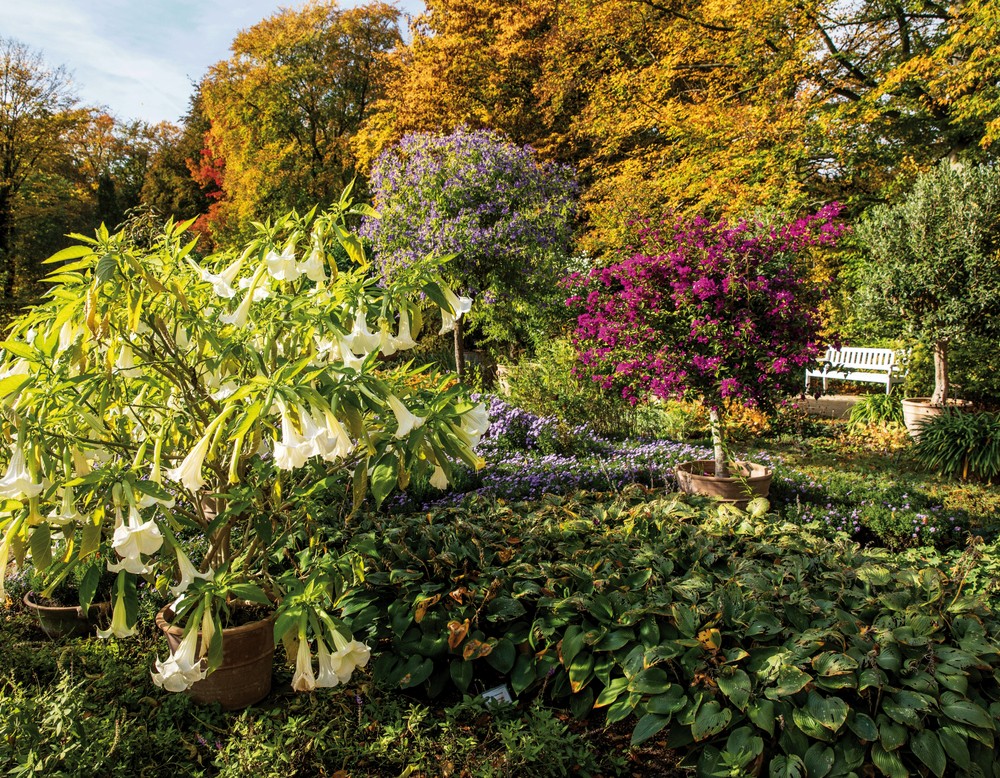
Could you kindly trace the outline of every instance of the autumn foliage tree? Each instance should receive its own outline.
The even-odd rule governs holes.
[[[341,11],[333,2],[314,2],[300,9],[282,11],[239,34],[232,45],[233,57],[212,67],[201,85],[204,114],[210,124],[205,145],[215,166],[224,165],[222,208],[218,209],[216,228],[235,233],[253,217],[334,200],[357,173],[350,141],[380,94],[385,54],[400,44],[397,8],[381,2]]]
[[[64,131],[67,125],[67,111],[75,101],[70,88],[70,79],[64,68],[48,66],[39,54],[18,41],[0,37],[0,292],[3,298],[12,297],[23,262],[14,250],[18,200],[27,182],[62,148]]]
[[[447,130],[462,123],[501,129],[518,142],[529,142],[545,156],[577,164],[590,225],[588,245],[597,250],[620,245],[633,214],[667,210],[732,216],[760,206],[794,210],[836,197],[852,208],[879,199],[943,156],[985,156],[1000,128],[997,4],[982,0],[947,5],[921,0],[863,0],[854,4],[827,0],[566,0],[557,4],[534,0],[431,0],[409,47],[399,54],[388,96],[362,133],[366,158],[410,130]]]

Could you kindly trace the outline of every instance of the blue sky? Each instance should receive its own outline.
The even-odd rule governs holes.
[[[211,65],[229,56],[229,46],[237,33],[285,7],[301,7],[302,3],[257,0],[0,0],[0,36],[17,40],[40,52],[49,66],[63,65],[72,74],[75,93],[84,105],[103,106],[120,119],[140,119],[153,123],[165,120],[177,123],[186,111],[193,86]],[[399,0],[396,4],[406,13],[417,14],[423,9],[422,0]],[[363,4],[362,0],[341,0],[340,7],[350,7]]]

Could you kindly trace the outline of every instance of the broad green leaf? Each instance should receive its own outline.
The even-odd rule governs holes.
[[[817,675],[823,677],[827,677],[847,674],[851,673],[858,668],[858,662],[847,654],[831,652],[825,652],[815,657],[812,661],[812,666]]]
[[[644,742],[664,728],[670,721],[670,717],[652,713],[648,713],[640,718],[633,731],[631,739],[631,746],[636,746]]]
[[[732,711],[727,708],[723,709],[716,700],[711,700],[701,706],[691,727],[692,736],[696,742],[700,742],[720,732],[726,728],[732,719]]]
[[[751,690],[751,681],[747,673],[740,669],[723,668],[716,679],[720,691],[741,711],[745,711],[750,698]]]
[[[474,671],[473,662],[455,658],[449,664],[450,675],[457,688],[463,692],[467,691],[473,679]]]
[[[687,700],[683,687],[673,684],[667,692],[651,696],[646,702],[645,707],[647,712],[663,715],[669,715],[677,712],[684,708]]]
[[[844,701],[837,697],[823,697],[814,691],[810,691],[806,706],[810,714],[823,726],[833,732],[839,731],[846,721],[849,713],[849,707]]]
[[[747,712],[751,721],[758,727],[769,734],[773,736],[776,719],[775,707],[775,703],[768,699],[758,699],[749,705]]]
[[[951,727],[942,727],[937,733],[940,743],[951,761],[955,763],[961,770],[969,771],[971,764],[971,758],[967,740],[964,736]]]
[[[820,743],[814,743],[804,754],[803,761],[806,767],[808,778],[825,778],[830,772],[833,766],[835,759],[834,750],[831,748]]]
[[[671,680],[666,671],[659,667],[654,666],[645,669],[636,675],[629,685],[629,689],[634,692],[647,694],[660,694],[668,692],[672,686]]]
[[[996,728],[993,719],[983,708],[969,701],[959,701],[942,707],[943,714],[954,721],[992,731]]]
[[[899,755],[892,751],[888,751],[883,748],[880,743],[875,742],[872,747],[871,754],[872,761],[880,772],[888,778],[909,778],[910,774],[904,765]]]
[[[808,778],[805,764],[799,756],[795,755],[778,755],[771,760],[769,771],[770,778]]]
[[[871,742],[878,739],[878,729],[873,719],[865,714],[852,711],[848,717],[847,724],[849,728],[860,740]]]
[[[628,679],[622,677],[614,679],[602,689],[596,700],[594,707],[598,708],[607,706],[611,704],[627,691],[628,683]]]
[[[936,733],[927,729],[916,733],[911,738],[911,750],[931,771],[938,778],[943,778],[947,763],[947,757]]]
[[[802,690],[812,680],[810,675],[793,665],[785,665],[779,670],[776,686],[767,690],[766,695],[773,699],[794,694]]]

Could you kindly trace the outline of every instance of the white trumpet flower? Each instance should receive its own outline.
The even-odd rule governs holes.
[[[380,326],[378,345],[378,349],[383,356],[390,356],[396,353],[397,347],[395,344],[395,339],[390,333],[388,323],[383,321]]]
[[[303,273],[311,280],[317,283],[321,283],[326,280],[325,263],[325,255],[320,247],[314,245],[307,259],[299,265],[299,269]]]
[[[425,418],[417,416],[410,412],[402,402],[393,394],[389,394],[387,401],[397,421],[397,430],[394,434],[395,439],[400,439],[404,437],[412,431],[420,427],[424,422]]]
[[[317,688],[332,688],[340,685],[340,679],[338,671],[343,661],[336,658],[336,655],[331,653],[322,638],[323,637],[317,637],[317,644],[319,671],[315,684]]]
[[[203,662],[197,655],[198,631],[192,627],[183,638],[176,652],[172,653],[163,661],[157,659],[154,664],[157,672],[151,673],[152,679],[155,684],[171,692],[179,692],[184,691],[207,676],[207,669],[202,669]]]
[[[186,591],[190,585],[195,579],[208,580],[212,580],[214,576],[214,570],[210,567],[207,572],[202,573],[197,570],[179,546],[175,548],[180,575],[180,580],[177,585],[170,587],[171,594],[175,597],[178,597]]]
[[[198,265],[189,257],[187,261],[200,276],[202,280],[212,284],[214,294],[219,297],[230,299],[234,297],[236,293],[233,283],[242,266],[246,255],[242,255],[218,274],[213,273]]]
[[[201,475],[202,466],[208,453],[214,428],[210,428],[186,456],[179,466],[166,471],[167,479],[180,483],[191,492],[197,492],[205,486],[206,482]]]
[[[392,342],[396,350],[401,351],[410,349],[417,346],[417,342],[412,338],[410,328],[410,321],[408,313],[405,309],[401,309],[399,313],[400,318],[398,333]]]
[[[366,355],[377,348],[379,345],[379,335],[369,332],[365,309],[359,309],[356,314],[352,332],[343,339],[355,354]]]
[[[116,564],[109,564],[109,570],[116,572],[122,569],[134,574],[143,574],[149,571],[142,560],[142,555],[151,555],[157,552],[163,543],[163,537],[154,519],[150,519],[144,522],[136,506],[130,506],[128,521],[122,522],[119,510],[111,546],[123,560]]]
[[[121,348],[115,363],[115,371],[125,376],[133,377],[141,373],[141,370],[136,367],[133,352],[131,347],[128,343],[124,343]]]
[[[433,473],[430,479],[430,485],[438,489],[445,489],[449,487],[449,482],[445,473],[442,467],[436,465]]]
[[[293,470],[303,466],[310,456],[311,443],[296,430],[286,408],[282,407],[282,415],[281,426],[282,436],[280,441],[276,441],[274,445],[274,460],[277,467],[284,470]]]
[[[344,367],[352,369],[360,373],[364,362],[364,356],[356,356],[349,345],[342,339],[339,342],[339,349],[343,361]]]
[[[302,274],[295,257],[294,246],[290,244],[285,246],[280,255],[272,250],[265,257],[265,263],[269,274],[277,280],[290,282],[294,281]]]
[[[483,434],[488,430],[490,423],[485,403],[480,403],[473,408],[462,415],[461,420],[461,429],[466,435],[470,446],[474,447],[478,445]]]
[[[327,410],[324,413],[327,431],[334,444],[321,456],[327,461],[331,462],[341,458],[345,458],[353,452],[355,444],[350,438],[344,427],[331,411]]]
[[[112,621],[110,627],[105,630],[97,630],[98,637],[106,639],[112,636],[119,638],[129,637],[135,634],[136,630],[135,626],[129,627],[127,621],[126,609],[123,595],[119,595],[116,600],[112,615]]]
[[[43,489],[43,484],[33,480],[27,468],[22,447],[18,443],[13,450],[7,471],[0,480],[0,496],[16,500],[22,500],[34,497],[40,494]]]
[[[313,672],[312,661],[309,645],[304,632],[300,632],[296,660],[296,666],[292,681],[292,688],[296,691],[313,691],[316,687],[316,679]]]
[[[58,526],[65,526],[83,517],[78,511],[75,502],[74,488],[66,485],[63,489],[61,510],[53,510],[48,516],[49,523]]]
[[[335,628],[332,632],[336,650],[333,656],[333,661],[336,665],[339,659],[339,665],[336,666],[336,672],[341,683],[346,683],[350,678],[356,668],[366,666],[370,657],[370,648],[365,644],[353,639],[349,641]]]
[[[443,293],[452,310],[441,309],[442,315],[442,326],[439,334],[444,334],[454,330],[456,321],[471,310],[472,304],[472,299],[467,297],[460,297],[454,293],[450,288],[444,288]]]
[[[254,288],[249,288],[240,304],[234,312],[220,315],[220,321],[225,324],[230,324],[241,329],[246,327],[249,317],[250,306],[254,300]]]

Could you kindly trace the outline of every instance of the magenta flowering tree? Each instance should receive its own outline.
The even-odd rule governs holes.
[[[702,217],[640,231],[640,250],[624,261],[592,271],[589,277],[569,280],[579,293],[567,302],[580,307],[574,339],[579,351],[579,371],[634,403],[643,397],[701,399],[710,411],[717,477],[728,475],[721,421],[725,399],[737,399],[766,409],[799,386],[803,367],[821,353],[819,307],[826,294],[810,276],[802,254],[812,246],[833,246],[846,227],[837,219],[842,207],[835,202],[812,215],[791,222],[723,221],[712,223]]]

